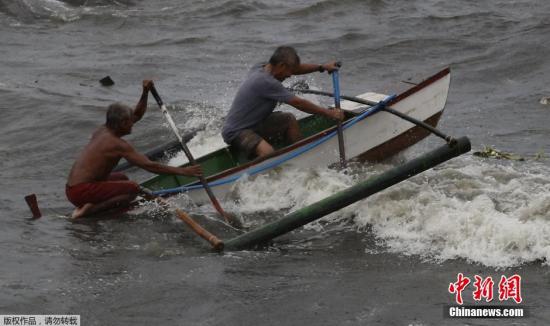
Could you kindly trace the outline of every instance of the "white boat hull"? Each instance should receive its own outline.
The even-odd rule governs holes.
[[[344,133],[345,147],[347,159],[372,160],[378,160],[416,143],[419,139],[413,139],[414,134],[422,134],[420,139],[426,136],[427,132],[411,123],[384,111],[380,111],[368,116],[349,127],[344,126]],[[335,131],[332,136],[321,142],[317,140],[312,142],[309,138],[320,137],[313,136],[294,144],[281,154],[231,174],[209,181],[210,186],[216,197],[223,201],[231,199],[230,195],[235,186],[235,181],[244,176],[253,176],[266,173],[274,167],[297,168],[309,168],[321,166],[329,166],[339,162],[338,140]],[[450,71],[446,69],[425,82],[399,95],[395,101],[390,102],[393,109],[419,120],[436,125],[443,111],[446,101],[450,83]],[[198,204],[209,202],[209,198],[202,187],[198,186],[185,192]],[[377,102],[386,96],[382,94],[366,93],[356,97]],[[362,105],[345,100],[341,102],[342,109],[352,111]],[[310,146],[318,141],[318,145]]]

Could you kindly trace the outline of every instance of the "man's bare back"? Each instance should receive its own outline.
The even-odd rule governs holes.
[[[198,176],[202,174],[202,169],[198,165],[186,167],[173,167],[154,162],[142,154],[137,152],[131,145],[121,138],[131,133],[133,124],[141,119],[147,108],[148,93],[153,86],[152,80],[144,80],[142,95],[134,110],[120,103],[111,104],[107,112],[106,124],[95,131],[90,141],[74,163],[68,177],[66,189],[67,198],[77,207],[73,213],[74,218],[80,217],[115,207],[129,204],[137,196],[140,191],[139,185],[121,174],[111,174],[112,171],[122,157],[129,162],[150,172],[160,174],[169,174],[193,176]]]
[[[103,126],[96,130],[93,134],[89,144],[85,147],[83,151],[76,160],[70,172],[67,183],[68,187],[83,183],[102,181],[106,180],[113,169],[118,163],[122,157],[121,150],[124,147],[129,146],[124,140],[116,136],[107,127]]]

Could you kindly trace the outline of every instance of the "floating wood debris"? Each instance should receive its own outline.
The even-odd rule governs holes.
[[[500,151],[488,146],[485,146],[483,150],[474,152],[473,155],[476,156],[486,158],[502,159],[520,161],[525,161],[525,158],[522,157],[516,154]]]

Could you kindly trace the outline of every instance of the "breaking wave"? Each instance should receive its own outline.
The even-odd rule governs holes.
[[[125,9],[133,3],[129,1],[89,0],[67,0],[63,1],[57,0],[20,0],[16,1],[6,0],[0,0],[0,11],[10,17],[14,18],[17,22],[25,24],[32,24],[41,21],[46,21],[66,23],[76,21],[87,15],[95,15],[120,16],[119,10],[113,10],[113,7]]]
[[[338,223],[346,228],[366,233],[373,232],[378,244],[390,252],[408,255],[417,255],[429,260],[440,261],[459,259],[494,267],[509,267],[537,261],[548,262],[550,257],[550,169],[542,165],[527,163],[502,164],[489,160],[485,161],[471,156],[465,156],[430,170],[328,216],[306,227],[317,229],[325,223]],[[279,217],[289,210],[296,210],[331,195],[390,167],[381,165],[359,167],[346,173],[329,169],[276,171],[267,176],[259,176],[252,181],[244,180],[236,185],[239,201],[239,208],[242,214],[265,211],[275,212],[274,217]]]
[[[80,18],[82,13],[82,9],[65,3],[61,1],[53,0],[24,0],[16,1],[2,0],[0,3],[0,10],[10,16],[14,17],[19,21],[25,23],[31,23],[37,20],[46,19],[57,21],[68,22],[76,20]]]
[[[437,170],[432,170],[376,195],[356,205],[354,220],[361,230],[369,224],[380,241],[392,252],[417,255],[436,260],[461,259],[496,267],[510,267],[541,260],[547,263],[550,257],[550,180],[547,167],[537,165],[533,168],[522,164],[504,165],[483,162],[471,157],[464,157]]]
[[[320,229],[327,223],[333,224],[362,233],[367,237],[374,235],[383,250],[404,255],[417,255],[428,260],[441,261],[459,259],[494,267],[509,267],[538,261],[547,264],[550,258],[550,167],[543,162],[530,159],[523,161],[509,161],[481,158],[470,153],[454,159],[444,164],[405,181],[306,226],[312,229]],[[267,174],[239,180],[233,188],[233,194],[237,202],[224,204],[248,219],[258,216],[267,216],[269,220],[281,217],[288,212],[307,206],[392,167],[389,163],[381,164],[355,164],[343,172],[327,168],[307,169],[276,169]],[[182,129],[203,124],[203,129],[187,144],[196,157],[225,146],[219,134],[222,123],[222,113],[214,107],[202,107],[197,110],[197,103],[177,108],[188,118]],[[170,161],[170,165],[179,165],[188,161],[181,152]],[[411,154],[406,152],[394,161],[402,160]]]

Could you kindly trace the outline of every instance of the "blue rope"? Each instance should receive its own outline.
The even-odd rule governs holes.
[[[314,142],[313,142],[303,146],[292,152],[274,161],[264,165],[259,164],[246,171],[232,175],[228,177],[207,184],[212,188],[230,183],[231,183],[246,175],[255,175],[267,170],[271,169],[308,151],[327,141],[336,135],[337,131],[335,130]],[[391,95],[366,110],[351,120],[343,124],[342,127],[344,130],[351,127],[360,121],[384,108],[389,101],[396,97],[396,95]],[[202,184],[196,183],[191,185],[172,188],[155,191],[151,192],[155,195],[162,195],[183,192],[203,188]]]

